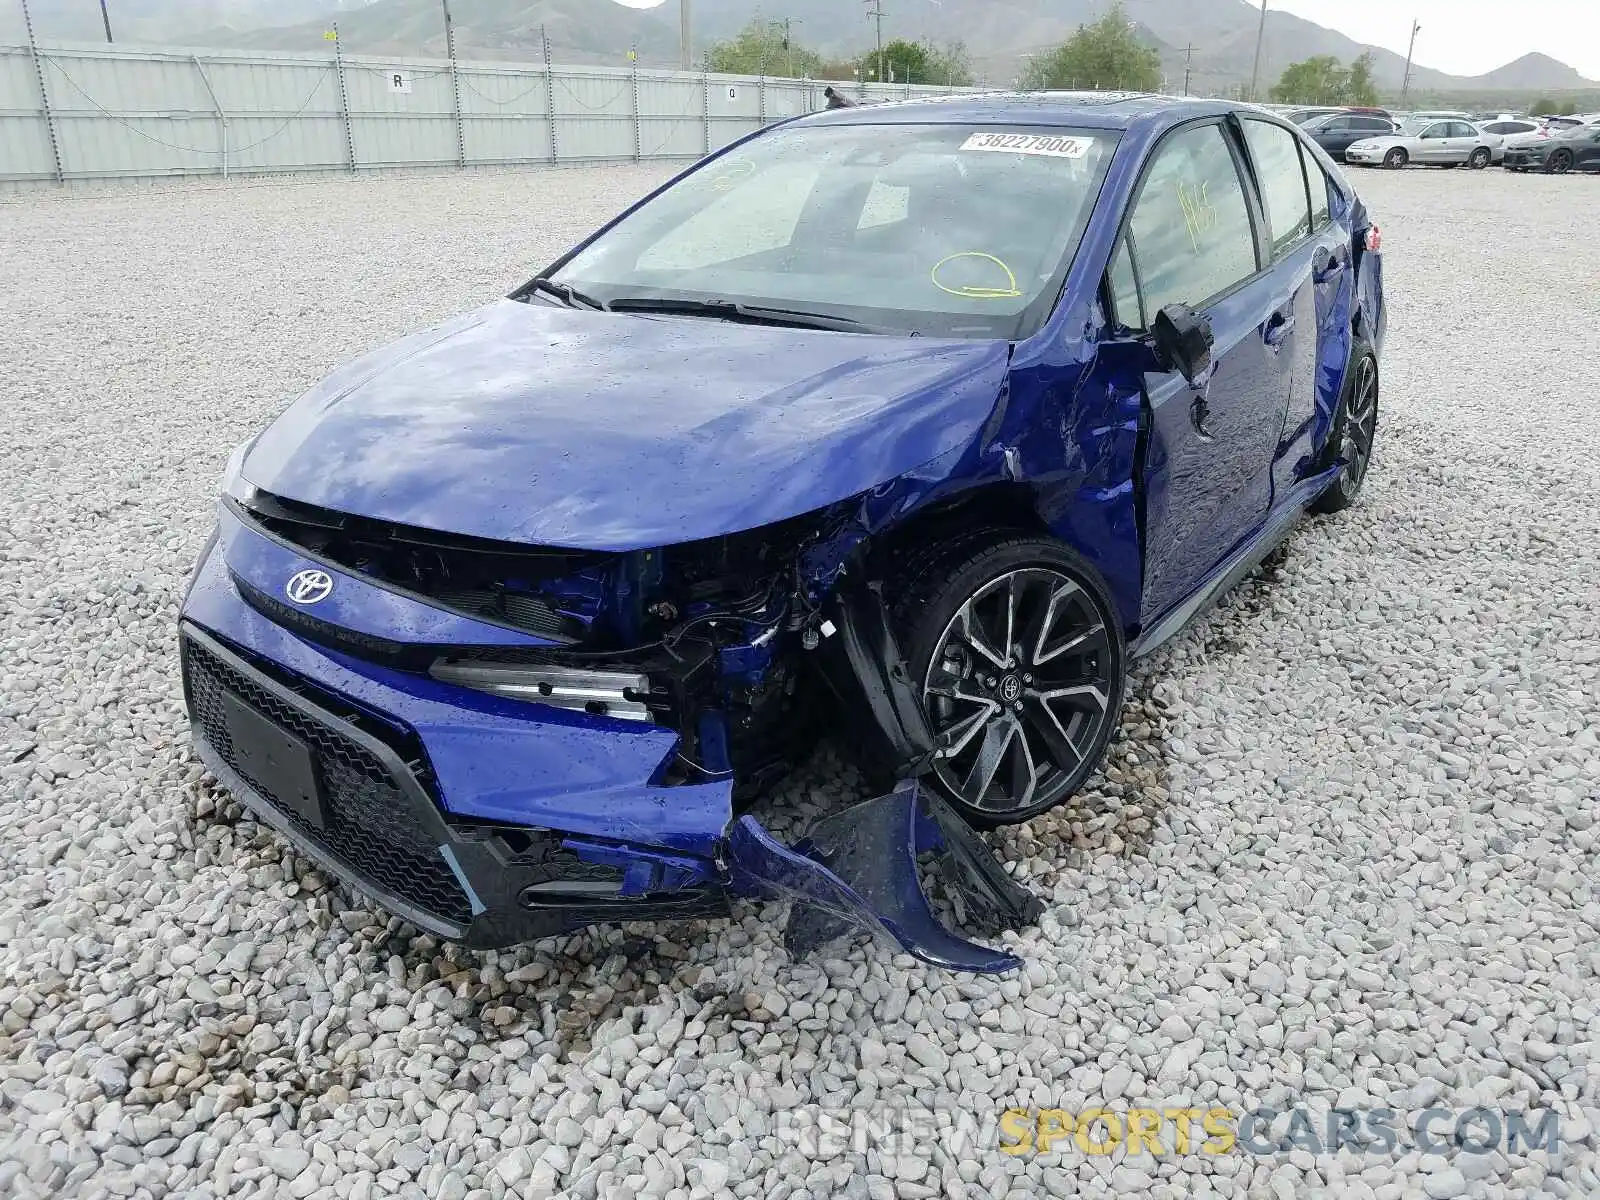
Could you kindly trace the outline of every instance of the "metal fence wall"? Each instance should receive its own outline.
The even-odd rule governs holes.
[[[659,70],[344,56],[332,42],[326,56],[68,45],[0,47],[0,183],[16,186],[76,181],[442,166],[688,159],[703,155],[767,123],[822,108],[822,83]],[[865,99],[899,99],[958,90],[894,84],[847,88]]]

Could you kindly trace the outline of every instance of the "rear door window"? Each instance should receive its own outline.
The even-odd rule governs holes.
[[[1247,142],[1261,188],[1270,226],[1274,257],[1280,255],[1307,237],[1312,229],[1312,218],[1298,140],[1288,129],[1259,120],[1247,119],[1243,122]]]
[[[1220,124],[1203,124],[1178,131],[1162,142],[1147,172],[1129,224],[1146,313],[1155,314],[1168,304],[1182,303],[1199,309],[1259,270],[1254,228],[1235,157]]]

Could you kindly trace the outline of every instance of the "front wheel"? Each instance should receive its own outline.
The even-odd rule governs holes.
[[[1468,160],[1468,166],[1474,170],[1481,170],[1489,166],[1492,156],[1491,151],[1483,147],[1479,147],[1473,151]]]
[[[1386,168],[1396,170],[1405,167],[1410,159],[1408,153],[1403,147],[1394,147],[1384,156],[1383,163]]]
[[[1343,392],[1331,426],[1323,461],[1328,466],[1343,457],[1345,465],[1328,489],[1312,504],[1312,511],[1324,514],[1336,513],[1352,507],[1359,495],[1372,457],[1378,417],[1379,380],[1376,356],[1369,345],[1358,340],[1355,344]]]
[[[998,534],[959,545],[905,582],[895,613],[939,750],[927,782],[970,823],[982,828],[1021,823],[1060,804],[1078,790],[1099,764],[1118,722],[1125,685],[1125,639],[1106,585],[1092,566],[1054,538]]]
[[[1555,152],[1550,155],[1547,168],[1550,173],[1557,174],[1566,174],[1571,170],[1573,163],[1573,157],[1570,151],[1563,149]]]

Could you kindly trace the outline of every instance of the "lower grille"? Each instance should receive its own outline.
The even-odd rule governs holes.
[[[363,745],[339,731],[340,718],[314,719],[243,673],[194,638],[183,637],[183,667],[194,718],[210,747],[305,839],[315,843],[347,867],[349,874],[442,920],[464,927],[473,918],[467,895],[439,853],[438,842],[414,807],[420,801],[400,785],[389,767]],[[235,751],[224,711],[224,697],[231,695],[310,748],[321,784],[325,821],[321,828],[306,819],[287,798],[275,795],[270,782],[253,777]]]

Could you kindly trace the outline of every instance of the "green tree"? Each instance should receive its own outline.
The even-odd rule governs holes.
[[[1332,56],[1317,56],[1291,65],[1270,92],[1272,101],[1288,104],[1330,105],[1343,104],[1350,85],[1351,72]]]
[[[1159,52],[1140,41],[1121,4],[1117,2],[1099,21],[1081,26],[1066,42],[1029,60],[1019,85],[1027,91],[1073,88],[1154,91],[1160,89],[1162,74]]]
[[[819,54],[798,44],[791,36],[782,22],[753,20],[733,39],[715,43],[706,50],[706,65],[709,70],[722,73],[787,77],[818,77],[824,62]]]
[[[1554,115],[1558,112],[1558,105],[1549,99],[1541,97],[1533,105],[1530,110],[1531,116],[1540,117]]]
[[[1575,101],[1569,100],[1562,104],[1560,114],[1564,116],[1576,115],[1578,111],[1578,107]]]
[[[874,82],[923,83],[930,82],[930,57],[928,48],[920,44],[900,39],[884,43],[881,53],[876,49],[864,53],[860,61],[861,79]]]
[[[1345,102],[1350,105],[1372,107],[1378,105],[1379,95],[1373,76],[1375,64],[1373,55],[1369,51],[1356,58],[1349,68]]]
[[[971,87],[975,82],[968,50],[964,42],[954,41],[937,47],[929,46],[928,84],[961,87]]]

